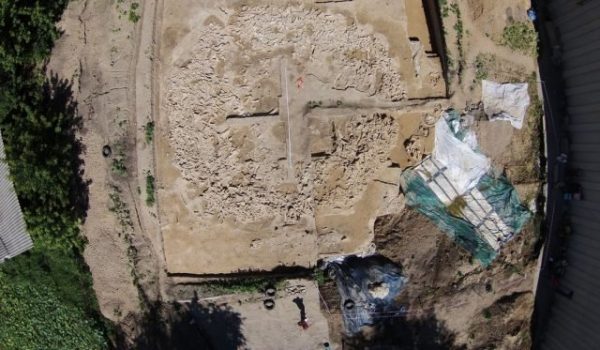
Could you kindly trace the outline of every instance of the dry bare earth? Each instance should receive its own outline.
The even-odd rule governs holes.
[[[482,348],[521,349],[530,347],[529,325],[533,306],[533,293],[537,263],[536,243],[539,238],[538,218],[533,219],[520,234],[503,248],[498,258],[486,269],[482,268],[424,217],[408,209],[398,214],[379,217],[375,224],[375,241],[377,251],[402,264],[410,282],[398,300],[409,305],[409,316],[405,325],[410,329],[412,324],[427,331],[427,323],[432,324],[438,335],[438,348],[443,344],[476,349]],[[465,53],[465,66],[460,84],[456,75],[452,76],[452,101],[456,107],[480,101],[479,81],[475,79],[476,72],[475,59],[481,53],[490,59],[485,68],[489,78],[503,82],[526,81],[536,67],[534,59],[499,45],[503,28],[516,20],[525,21],[525,11],[528,5],[522,1],[494,2],[473,0],[466,2],[457,2],[462,17],[464,34],[462,45]],[[534,211],[541,186],[540,172],[538,162],[540,151],[540,116],[533,105],[530,109],[523,129],[517,131],[507,124],[482,120],[474,126],[482,151],[490,157],[496,170],[505,173],[514,184],[521,198]],[[453,59],[459,57],[456,41],[456,17],[452,12],[444,21],[447,34],[446,41]],[[416,330],[405,334],[408,341],[405,348],[418,348],[426,345]],[[534,79],[529,91],[533,102],[537,97],[537,87]]]
[[[410,44],[408,36],[419,36],[428,43],[428,32],[408,26],[403,2],[355,1],[339,4],[316,5],[313,1],[290,3],[267,1],[227,2],[166,2],[162,28],[160,63],[160,111],[157,124],[157,163],[159,194],[160,214],[168,270],[172,273],[214,274],[253,270],[271,270],[280,266],[314,266],[320,255],[362,252],[368,250],[372,235],[372,225],[377,212],[398,197],[393,191],[399,168],[390,169],[390,152],[402,141],[395,132],[404,117],[388,110],[410,106],[406,99],[442,96],[445,90],[438,59],[423,54],[424,48]],[[432,110],[430,105],[417,110],[424,115]]]
[[[132,343],[142,330],[136,324],[148,305],[160,299],[159,273],[162,262],[160,247],[145,221],[148,215],[137,189],[146,185],[139,182],[139,163],[151,169],[152,165],[138,159],[139,152],[135,152],[136,145],[145,148],[136,116],[136,99],[141,98],[136,92],[136,68],[139,56],[141,26],[127,19],[131,2],[115,3],[108,1],[79,1],[70,3],[59,26],[63,32],[55,47],[48,68],[61,77],[72,80],[75,97],[79,103],[78,111],[83,118],[84,126],[81,135],[85,150],[84,158],[86,179],[90,182],[90,207],[82,230],[89,242],[84,255],[92,273],[94,286],[103,315],[123,328],[127,337],[126,343]],[[153,2],[149,1],[137,10],[142,22],[152,24],[154,17]],[[112,157],[105,158],[101,155],[104,144],[112,147]]]
[[[210,211],[188,214],[196,220],[222,207],[226,216],[238,217],[253,233],[269,229],[279,252],[287,252],[287,242],[300,237],[309,259],[293,256],[290,262],[308,265],[315,260],[321,247],[338,249],[343,237],[352,236],[338,226],[337,243],[319,245],[313,208],[339,205],[337,214],[354,215],[348,208],[359,203],[360,187],[368,188],[376,178],[363,176],[378,163],[387,168],[394,146],[384,150],[391,155],[365,153],[358,158],[360,166],[336,175],[336,167],[319,159],[308,169],[311,153],[310,132],[327,135],[330,125],[353,129],[372,123],[362,136],[357,135],[346,151],[360,149],[364,143],[405,142],[396,122],[404,118],[403,113],[388,113],[390,107],[405,107],[392,101],[407,96],[428,96],[430,83],[437,92],[443,84],[435,79],[435,66],[421,65],[424,84],[416,78],[408,41],[399,33],[404,31],[404,16],[392,16],[399,7],[373,6],[367,0],[337,5],[329,12],[301,6],[289,7],[317,21],[303,30],[317,37],[320,17],[336,34],[340,27],[349,26],[347,45],[357,48],[339,51],[340,43],[331,48],[331,67],[339,72],[319,81],[330,66],[316,66],[306,71],[301,63],[312,54],[310,46],[298,50],[295,63],[290,55],[287,75],[280,79],[280,64],[265,57],[242,57],[227,68],[218,59],[220,47],[204,52],[195,38],[232,35],[223,27],[234,13],[230,2],[169,2],[163,18],[161,2],[145,1],[137,11],[141,18],[135,25],[127,19],[130,1],[117,5],[107,1],[72,1],[60,25],[64,32],[53,53],[49,68],[63,78],[72,79],[80,113],[84,118],[83,142],[86,146],[85,161],[90,187],[90,208],[83,228],[89,243],[85,253],[103,314],[127,328],[130,345],[139,334],[140,305],[161,299],[170,282],[166,275],[159,225],[184,222],[195,195],[206,192]],[[401,211],[401,202],[392,207],[396,215],[379,219],[375,229],[377,248],[402,263],[414,284],[401,296],[411,307],[411,318],[436,317],[454,337],[452,341],[472,347],[494,344],[512,349],[527,344],[526,326],[531,308],[535,231],[532,226],[506,247],[501,257],[485,272],[470,264],[457,247],[416,214]],[[494,41],[508,20],[507,6],[520,19],[525,5],[520,1],[498,4],[475,0],[459,3],[468,34],[465,40],[467,67],[463,81],[469,83],[476,72],[470,64],[478,53],[495,54],[499,66],[490,68],[491,74],[501,74],[514,64],[529,73],[536,66],[530,58],[497,46]],[[179,103],[183,95],[212,97],[216,89],[232,90],[219,95],[224,103],[218,106],[206,105],[207,98],[195,107],[214,110],[213,114],[190,120],[190,114],[182,113],[171,120],[164,118],[165,108],[157,112],[158,87],[170,87],[168,80],[179,78],[196,85],[195,79],[206,79],[206,74],[220,74],[230,82],[222,87],[208,82],[201,94],[189,86],[171,85],[174,96],[162,95],[161,103]],[[315,112],[316,122],[293,130],[293,180],[288,182],[286,131],[280,87],[286,80],[298,98],[291,101],[292,114],[305,118],[304,108],[309,101],[335,106],[342,99],[341,121],[321,124],[322,116]],[[262,188],[273,189],[268,181],[241,202],[258,207],[252,214],[232,198],[236,196],[235,175],[227,153],[264,160],[276,169],[244,169],[268,179],[281,179],[278,190],[267,203],[250,200],[262,194]],[[489,149],[504,150],[491,155],[499,168],[529,167],[537,124],[532,123],[524,130],[491,142]],[[164,192],[178,178],[174,196],[160,194],[158,208],[144,205],[145,172],[154,172],[152,147],[145,142],[143,125],[157,116],[158,184]],[[244,112],[270,112],[274,106],[279,116],[266,123],[231,126],[229,131],[218,125],[206,127],[205,122]],[[375,200],[363,202],[371,214],[359,221],[371,231],[377,215],[387,214],[372,208],[395,198],[380,181]],[[258,260],[274,250],[249,234],[239,249],[230,249],[235,256],[245,255],[252,246],[266,251],[251,257]],[[230,132],[231,148],[224,147],[221,154],[211,154],[211,136],[204,139],[189,130],[206,132],[219,142],[221,133]],[[453,101],[458,107],[480,98],[467,84],[456,89]],[[525,176],[525,186],[518,186],[523,198],[534,198],[539,187],[535,176]],[[250,1],[247,8],[237,8],[235,14],[247,21],[260,19],[268,10],[257,12]],[[285,40],[302,42],[300,32],[283,36],[272,30],[281,54],[288,54]],[[339,251],[348,251],[366,246],[372,237],[361,228],[362,235]],[[254,45],[249,28],[238,22],[235,33],[243,43]],[[376,72],[361,63],[370,60],[384,67],[397,67],[398,72]],[[200,177],[214,178],[215,185],[227,183],[227,191],[217,192],[218,186],[203,189]],[[234,83],[236,69],[261,78],[256,81]],[[352,199],[340,197],[343,188],[329,184],[353,182]],[[282,214],[278,220],[263,219],[272,201]],[[496,134],[496,126],[490,124],[479,128],[480,137]],[[275,24],[298,25],[292,16],[284,19],[274,12]],[[187,58],[180,47],[195,47],[196,53],[213,55]],[[198,77],[170,69],[174,63],[180,69],[197,67]],[[121,174],[113,169],[113,160],[122,158],[127,171]],[[102,158],[100,149],[107,143],[113,147],[113,158]],[[362,103],[372,108],[365,113],[348,112]],[[215,168],[205,171],[191,165],[212,162]],[[295,227],[288,220],[297,220],[309,211],[306,221]],[[228,231],[227,220],[222,220],[216,236]],[[374,114],[384,108],[394,123]],[[313,145],[315,149],[333,152],[329,144]],[[433,106],[418,110],[424,120]],[[276,266],[282,257],[267,263],[258,266]],[[327,62],[327,54],[317,52],[317,59]],[[260,59],[261,64],[246,68],[248,62]],[[344,13],[344,6],[352,6],[353,16]],[[304,77],[304,88],[297,88],[298,77]],[[317,203],[305,203],[316,192]],[[190,154],[203,154],[206,159],[190,158]],[[169,156],[167,166],[161,163],[160,156]],[[155,55],[156,43],[162,45],[160,55]],[[299,204],[291,210],[284,205],[288,202]],[[365,44],[373,45],[369,52],[361,51]],[[184,152],[190,143],[195,146],[190,153]],[[350,159],[340,151],[334,157]],[[335,88],[323,90],[323,84],[329,84]],[[314,191],[314,179],[322,187]],[[489,308],[489,319],[484,316],[484,309]],[[243,231],[228,239],[239,239]],[[160,210],[176,212],[165,216]],[[235,261],[233,266],[250,266]],[[335,220],[344,224],[344,215]],[[207,59],[215,65],[202,65]],[[195,27],[202,30],[189,35]],[[378,179],[387,181],[389,174]],[[329,98],[320,97],[327,91]]]

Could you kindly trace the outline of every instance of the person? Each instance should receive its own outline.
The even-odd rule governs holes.
[[[562,153],[556,158],[559,163],[566,164],[568,160],[568,158],[567,154],[563,153]]]
[[[309,326],[308,320],[307,318],[303,318],[302,320],[298,322],[298,325],[304,330],[308,329],[310,325]]]

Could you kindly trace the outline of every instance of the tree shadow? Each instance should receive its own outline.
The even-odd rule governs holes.
[[[83,119],[78,113],[78,104],[73,95],[72,87],[73,83],[66,79],[61,79],[56,73],[51,72],[50,77],[45,80],[43,87],[43,100],[42,104],[46,109],[49,114],[57,116],[58,122],[54,135],[49,135],[72,145],[71,151],[65,156],[71,165],[70,169],[73,175],[70,180],[70,189],[69,198],[72,206],[78,219],[84,220],[87,215],[87,211],[89,208],[89,185],[92,180],[84,180],[84,162],[81,156],[86,150],[78,135],[83,127]]]
[[[30,231],[36,240],[42,237],[45,245],[67,247],[73,245],[80,249],[83,245],[76,226],[85,219],[89,204],[89,183],[83,180],[83,161],[81,157],[84,148],[78,136],[83,122],[77,111],[77,103],[73,96],[71,81],[59,78],[57,74],[51,73],[47,79],[27,81],[6,95],[4,102],[12,101],[0,107],[0,125],[2,129],[7,161],[10,166],[13,182]]]
[[[241,331],[242,321],[240,314],[234,311],[230,306],[209,304],[205,305],[199,303],[195,297],[190,304],[175,303],[162,305],[157,303],[149,309],[144,318],[139,325],[141,331],[135,340],[133,346],[117,346],[117,348],[133,348],[143,350],[161,350],[165,349],[182,350],[200,349],[205,350],[236,350],[242,348],[247,341]]]
[[[429,315],[425,317],[416,319],[396,318],[391,318],[386,320],[382,320],[371,329],[353,336],[344,336],[344,342],[345,348],[350,349],[381,350],[431,350],[456,349],[466,349],[466,346],[455,346],[456,335],[447,329],[444,323],[440,321],[433,315]]]

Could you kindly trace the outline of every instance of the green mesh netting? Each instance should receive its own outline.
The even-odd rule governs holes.
[[[443,204],[420,176],[411,169],[407,169],[403,172],[401,181],[407,205],[424,215],[434,222],[439,228],[476,258],[484,266],[488,266],[496,256],[497,252],[481,238],[472,224],[465,220],[452,214],[451,209]],[[515,235],[520,231],[531,215],[527,209],[521,205],[513,186],[504,178],[494,178],[485,174],[476,186],[504,222],[513,229]]]

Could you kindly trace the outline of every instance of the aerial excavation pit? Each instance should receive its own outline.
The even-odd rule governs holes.
[[[433,112],[432,108],[410,106],[410,100],[444,96],[445,88],[439,58],[424,50],[430,46],[428,32],[407,24],[405,3],[389,4],[381,1],[357,1],[329,4],[249,2],[242,3],[212,2],[206,5],[191,1],[187,4],[166,2],[162,27],[160,110],[157,122],[157,174],[159,194],[160,214],[167,266],[170,273],[201,274],[221,274],[244,271],[271,270],[279,266],[313,266],[320,256],[355,253],[369,249],[374,219],[388,208],[403,206],[397,185],[401,168],[396,158],[409,158],[405,144]],[[416,128],[409,132],[405,121]],[[408,1],[406,6],[417,6]]]

